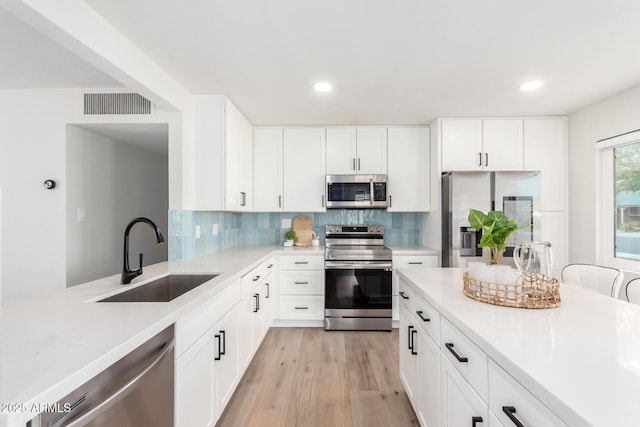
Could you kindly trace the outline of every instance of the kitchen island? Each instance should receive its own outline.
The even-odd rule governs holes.
[[[637,404],[640,398],[640,306],[614,299],[568,284],[561,285],[562,304],[557,308],[540,310],[502,307],[479,302],[465,296],[462,291],[462,269],[450,268],[416,268],[399,270],[401,293],[404,289],[415,298],[422,298],[435,314],[439,313],[438,323],[441,327],[430,335],[442,352],[441,366],[449,366],[449,359],[456,363],[444,344],[445,328],[457,330],[478,348],[486,358],[478,383],[485,384],[477,387],[470,378],[472,357],[460,370],[473,385],[473,398],[484,403],[484,410],[490,421],[510,425],[512,421],[504,421],[505,401],[495,406],[493,400],[497,399],[496,371],[502,372],[516,387],[526,390],[529,401],[538,400],[543,411],[549,412],[554,425],[583,426],[617,426],[638,425]],[[513,413],[528,426],[537,422],[526,422],[526,412]],[[443,402],[447,398],[444,386],[439,397]],[[442,422],[445,426],[446,410],[442,410]],[[445,369],[440,379],[445,382]],[[407,333],[400,330],[401,339]]]

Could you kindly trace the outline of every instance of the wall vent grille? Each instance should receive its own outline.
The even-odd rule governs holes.
[[[151,114],[151,101],[136,93],[88,93],[84,95],[84,115],[93,115],[98,114],[102,115],[121,114]]]

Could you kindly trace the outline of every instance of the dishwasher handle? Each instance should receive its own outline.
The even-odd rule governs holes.
[[[84,414],[70,421],[65,427],[80,427],[85,425],[94,420],[125,397],[134,390],[137,385],[152,371],[160,364],[173,349],[175,344],[175,339],[171,339],[170,341],[166,342],[159,352],[158,356],[134,377],[113,394],[98,405]]]

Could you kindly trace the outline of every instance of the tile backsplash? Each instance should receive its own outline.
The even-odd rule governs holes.
[[[385,243],[389,245],[417,245],[421,244],[422,226],[422,213],[393,213],[380,210],[333,210],[322,213],[247,213],[175,210],[169,212],[169,261],[183,261],[222,250],[228,247],[250,245],[281,245],[284,239],[282,234],[290,228],[281,228],[282,219],[290,219],[299,214],[309,215],[313,218],[313,227],[323,245],[325,236],[325,225],[333,224],[354,225],[383,225],[385,229]],[[200,226],[200,237],[196,239],[196,226]],[[213,224],[217,224],[218,234],[213,234]]]

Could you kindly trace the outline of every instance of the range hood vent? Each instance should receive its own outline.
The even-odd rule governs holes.
[[[84,95],[84,115],[110,115],[133,114],[151,114],[151,101],[136,93],[88,93]]]

